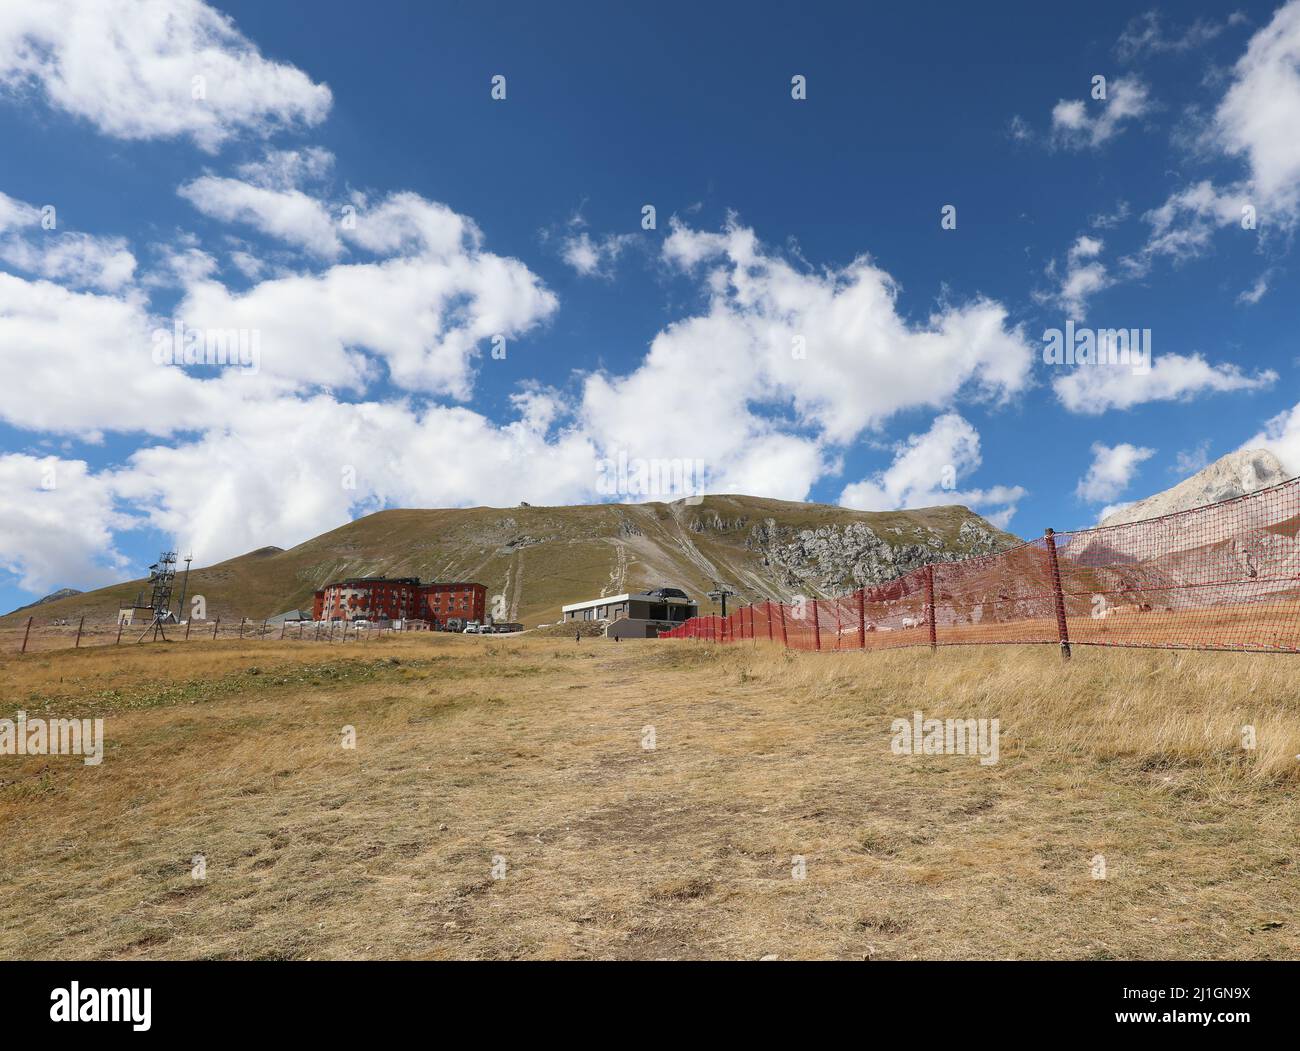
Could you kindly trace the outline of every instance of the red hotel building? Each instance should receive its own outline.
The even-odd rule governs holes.
[[[436,627],[441,627],[451,618],[483,622],[486,614],[486,587],[477,583],[421,583],[418,578],[365,577],[349,579],[328,584],[314,593],[313,619],[319,621],[393,619],[427,620]]]

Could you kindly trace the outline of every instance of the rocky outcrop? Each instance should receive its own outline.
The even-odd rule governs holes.
[[[732,519],[723,518],[719,513],[715,512],[708,515],[697,515],[690,520],[687,527],[693,532],[699,534],[708,531],[734,531],[743,530],[748,524],[749,520],[744,516]]]
[[[994,534],[975,519],[966,520],[959,529],[957,548],[946,545],[943,535],[933,529],[918,527],[908,530],[894,529],[900,539],[888,541],[863,522],[799,530],[780,526],[770,518],[752,528],[745,547],[762,552],[763,562],[784,586],[809,585],[819,591],[884,583],[930,563],[950,562],[1007,548],[1007,540]]]
[[[980,522],[974,519],[968,519],[959,527],[958,541],[966,557],[989,554],[1006,549],[1009,545],[1005,540],[992,533]]]

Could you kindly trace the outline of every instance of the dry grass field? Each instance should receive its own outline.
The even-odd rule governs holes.
[[[841,958],[1295,958],[1300,955],[1300,759],[1300,657],[1083,650],[1066,666],[1049,646],[813,654],[755,646],[424,636],[339,646],[273,641],[101,648],[0,657],[0,715],[103,716],[107,743],[102,766],[71,757],[0,757],[0,958]],[[890,722],[920,709],[926,716],[1001,719],[1001,761],[986,766],[969,757],[892,755]],[[1244,724],[1256,727],[1257,748],[1241,748]],[[1094,856],[1105,856],[1107,879],[1091,878]],[[356,749],[342,747],[344,726],[356,727]],[[194,856],[206,858],[206,879],[192,878]],[[792,878],[795,855],[805,858],[806,879]]]

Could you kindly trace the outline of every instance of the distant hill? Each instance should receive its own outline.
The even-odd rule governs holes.
[[[1251,493],[1286,480],[1292,476],[1274,454],[1266,450],[1239,450],[1228,454],[1169,489],[1128,505],[1103,519],[1102,525],[1117,525],[1157,517],[1214,503]]]
[[[11,612],[10,616],[25,611],[30,611],[35,607],[83,594],[80,590],[70,588],[61,588],[36,601],[20,607]]]
[[[366,575],[418,576],[426,580],[476,580],[504,599],[508,619],[532,625],[558,620],[564,603],[665,584],[680,587],[702,602],[713,579],[729,582],[742,602],[802,594],[821,596],[895,578],[921,565],[1000,550],[1020,542],[961,505],[893,512],[862,512],[835,506],[720,494],[688,502],[542,507],[386,510],[361,518],[288,550],[267,547],[191,573],[188,595],[205,597],[208,617],[263,619],[293,608],[310,608],[314,590],[333,579]],[[51,601],[43,610],[52,616],[113,618],[119,605],[132,602],[145,584],[138,580]]]

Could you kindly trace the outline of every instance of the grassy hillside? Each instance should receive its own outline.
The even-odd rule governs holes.
[[[383,511],[352,522],[288,550],[268,547],[192,573],[188,593],[206,598],[209,617],[262,619],[294,608],[310,608],[313,590],[334,579],[363,575],[418,576],[424,579],[477,581],[505,599],[507,618],[531,625],[558,620],[562,604],[639,588],[670,583],[700,600],[714,578],[729,582],[744,601],[788,596],[795,591],[818,595],[858,585],[840,560],[793,569],[771,561],[771,544],[789,544],[802,531],[826,531],[833,540],[854,524],[867,527],[882,541],[897,548],[922,548],[925,560],[969,553],[975,534],[997,547],[1017,542],[962,506],[947,506],[900,512],[859,512],[839,507],[738,496],[708,496],[695,506],[686,503]],[[40,619],[88,617],[100,623],[113,618],[119,605],[132,602],[144,584],[139,580],[61,599],[0,620],[11,626],[34,611]]]
[[[103,764],[86,767],[79,757],[10,756],[0,773],[0,958],[190,958],[762,958],[1295,958],[1300,952],[1300,836],[1295,819],[1300,721],[1292,658],[1083,650],[1067,666],[1050,647],[1000,647],[883,653],[801,654],[760,646],[422,636],[343,644],[235,641],[0,657],[11,705],[38,717],[104,717]],[[1000,718],[1000,761],[990,766],[968,756],[893,755],[891,722],[918,709],[935,718]],[[356,749],[341,748],[342,727],[356,727]],[[1243,724],[1257,731],[1257,748],[1242,749]],[[794,856],[805,858],[805,880],[791,878]],[[195,856],[206,859],[206,879],[193,878]]]

